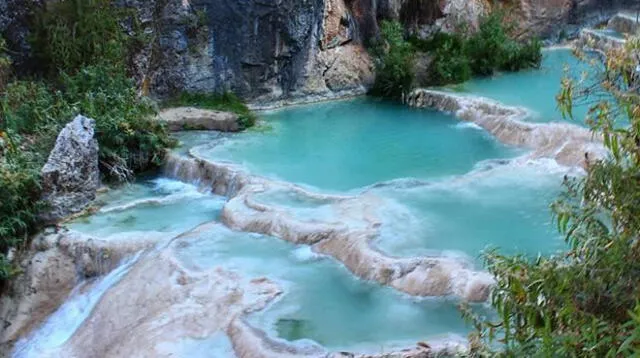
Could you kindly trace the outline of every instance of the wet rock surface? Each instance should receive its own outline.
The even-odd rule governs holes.
[[[63,230],[58,232],[46,232],[33,238],[31,248],[17,262],[20,272],[12,281],[2,296],[0,308],[0,317],[3,327],[0,337],[0,354],[4,351],[7,357],[14,342],[19,338],[24,336],[38,326],[49,316],[68,298],[71,291],[79,284],[85,281],[108,273],[117,267],[123,259],[155,244],[155,240],[117,241],[109,242],[70,231]]]
[[[47,221],[57,221],[71,214],[79,212],[85,208],[95,197],[99,184],[98,149],[98,143],[94,136],[95,120],[80,115],[64,127],[57,138],[55,146],[42,170],[43,199],[49,205],[42,217]]]

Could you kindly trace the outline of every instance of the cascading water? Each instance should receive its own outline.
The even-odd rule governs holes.
[[[120,266],[104,277],[95,282],[89,282],[79,285],[66,302],[35,332],[16,343],[13,357],[22,358],[59,357],[58,349],[74,334],[89,316],[105,292],[123,278],[140,257],[140,252],[133,257],[126,260]]]
[[[200,191],[197,186],[163,178],[148,181],[142,181],[108,193],[97,198],[106,204],[96,214],[75,220],[68,226],[72,229],[104,239],[115,238],[130,239],[134,234],[155,235],[170,238],[174,237],[204,222],[213,220],[218,216],[224,202],[222,198],[214,197]]]
[[[548,206],[560,188],[563,175],[572,171],[548,158],[502,144],[476,123],[455,121],[454,115],[415,109],[372,100],[354,100],[289,108],[264,114],[270,130],[230,135],[208,132],[178,134],[184,145],[169,155],[166,174],[189,183],[159,177],[104,194],[100,199],[105,205],[95,214],[68,224],[71,229],[109,240],[157,237],[157,249],[141,259],[129,261],[98,282],[82,284],[71,297],[49,320],[16,346],[14,358],[62,354],[78,355],[88,345],[107,356],[118,356],[108,345],[116,341],[124,353],[179,357],[255,357],[253,349],[269,351],[270,357],[326,356],[327,350],[380,353],[412,346],[417,342],[463,341],[468,329],[455,306],[461,298],[486,299],[490,279],[480,273],[479,254],[487,245],[531,255],[553,252],[562,244],[551,223]],[[558,87],[558,71],[547,71],[565,52],[548,52],[542,70],[522,75],[527,85],[540,99],[518,103],[509,94],[515,92],[498,78],[466,84],[466,90],[534,109],[544,122],[556,111],[549,106]],[[104,322],[128,329],[125,335],[112,337]],[[494,108],[500,116],[514,116],[525,113]],[[102,327],[103,338],[91,338],[97,333],[85,331]],[[131,301],[131,307],[118,306],[120,300]],[[208,193],[212,189],[226,198]]]

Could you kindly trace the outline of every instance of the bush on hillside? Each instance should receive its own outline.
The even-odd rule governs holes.
[[[165,128],[154,120],[154,107],[148,99],[138,96],[134,82],[126,76],[129,36],[122,25],[125,12],[106,0],[63,0],[46,4],[45,10],[38,14],[32,43],[45,77],[26,80],[16,79],[7,83],[8,61],[0,40],[0,181],[0,276],[0,283],[13,273],[6,256],[9,249],[24,247],[30,234],[39,229],[37,217],[40,208],[40,171],[54,145],[57,135],[64,125],[79,113],[96,119],[96,135],[100,149],[100,166],[105,179],[128,180],[135,173],[161,164],[165,148],[173,144]]]
[[[433,59],[428,76],[433,85],[442,85],[467,81],[473,76],[485,76],[492,75],[496,70],[515,71],[538,67],[542,60],[541,43],[535,39],[525,42],[519,42],[511,38],[509,34],[510,25],[506,22],[504,16],[499,10],[481,19],[478,31],[469,35],[464,26],[456,33],[452,34],[437,32],[428,39],[424,40],[414,37],[409,38],[409,42],[420,51],[430,53]]]
[[[11,62],[10,58],[6,54],[6,41],[0,35],[0,92],[3,91],[9,79],[11,68]]]
[[[173,145],[166,128],[154,119],[155,111],[152,102],[144,97],[138,97],[133,81],[126,77],[125,73],[105,66],[91,66],[82,69],[75,74],[62,76],[61,83],[64,89],[62,96],[72,114],[64,118],[67,120],[80,113],[96,120],[96,135],[100,148],[100,163],[104,174],[115,179],[129,179],[133,173],[143,171],[162,163],[164,156],[164,149]]]
[[[507,35],[503,22],[503,17],[495,11],[494,13],[482,19],[479,26],[479,30],[467,39],[465,47],[473,73],[480,76],[484,76],[493,74],[494,70],[500,67],[503,62],[505,54],[505,49],[504,45],[511,41]]]
[[[37,214],[41,207],[40,198],[39,168],[31,164],[29,156],[21,154],[19,148],[15,148],[13,140],[6,131],[0,130],[0,189],[0,237],[0,284],[13,274],[13,268],[6,258],[6,254],[10,248],[23,246],[33,227],[37,227]]]
[[[470,80],[473,74],[470,60],[466,53],[465,40],[462,35],[457,34],[435,33],[429,41],[420,41],[414,38],[412,42],[418,44],[419,48],[426,52],[431,51],[432,57],[432,62],[430,67],[428,76],[429,80],[432,85],[443,85],[451,83],[458,83]]]
[[[514,72],[529,68],[538,68],[542,61],[542,45],[540,41],[536,39],[534,39],[524,43],[519,43],[512,41],[506,43],[503,48],[503,54],[499,69],[505,71],[509,71]]]

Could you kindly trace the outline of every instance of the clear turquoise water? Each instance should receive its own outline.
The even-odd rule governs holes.
[[[543,62],[540,69],[529,70],[512,73],[500,73],[491,77],[479,78],[470,81],[459,86],[457,90],[490,98],[508,105],[525,107],[533,111],[530,120],[541,122],[561,121],[565,120],[557,107],[556,96],[560,91],[562,79],[566,73],[579,79],[585,71],[591,71],[593,64],[586,62],[581,62],[567,49],[544,50]],[[573,110],[574,120],[566,119],[576,124],[583,125],[589,107],[582,105]]]
[[[541,160],[517,164],[510,163],[510,159],[521,152],[504,147],[481,130],[446,115],[429,111],[409,110],[394,105],[366,100],[356,100],[290,108],[271,113],[264,118],[274,129],[266,133],[250,133],[233,136],[218,144],[199,148],[196,152],[212,160],[227,160],[243,164],[252,172],[333,191],[351,193],[365,190],[387,200],[381,206],[379,215],[384,223],[378,245],[384,251],[394,255],[407,256],[448,253],[476,258],[488,247],[500,248],[503,252],[534,254],[553,252],[564,245],[556,232],[549,206],[559,193],[563,175],[567,170],[549,161]],[[329,221],[339,220],[324,202],[303,201],[286,191],[259,196],[258,200],[268,204],[285,207],[301,219],[324,218]],[[355,133],[350,140],[338,140],[338,134]],[[326,122],[331,131],[321,131]],[[361,124],[373,121],[372,127]],[[354,151],[348,148],[369,148]]]
[[[349,271],[333,259],[315,254],[306,246],[296,246],[273,237],[232,231],[220,225],[186,238],[180,238],[171,245],[179,260],[192,269],[207,269],[219,266],[239,272],[245,277],[268,277],[279,282],[287,292],[281,299],[265,311],[251,315],[250,320],[255,326],[266,330],[272,336],[293,342],[311,340],[334,350],[355,350],[373,352],[411,346],[418,341],[454,337],[461,339],[469,331],[453,301],[445,300],[419,300],[402,295],[389,288],[356,279]],[[197,192],[193,186],[172,180],[160,178],[141,182],[101,195],[106,210],[121,208],[116,213],[97,214],[71,225],[72,228],[98,236],[119,234],[125,236],[132,232],[158,231],[170,224],[168,231],[183,233],[202,223],[216,219],[225,198]],[[50,324],[52,331],[60,324],[79,326],[91,310],[83,296],[69,302],[75,310],[63,309],[52,317]],[[327,203],[320,201],[305,202],[287,192],[275,192],[268,195],[259,196],[257,200],[284,205],[295,210],[309,210],[310,217]],[[184,342],[166,347],[180,356],[187,356],[185,352],[199,356],[208,349],[211,340],[219,341],[214,337],[205,340]],[[151,206],[127,205],[148,198],[166,199],[172,197],[176,198],[175,203]],[[30,351],[46,350],[52,341],[46,337],[26,344]],[[104,291],[88,292],[86,296],[99,299]],[[131,216],[138,219],[124,224],[118,218]],[[55,343],[65,343],[59,339]]]
[[[558,196],[565,170],[547,161],[537,161],[524,165],[500,165],[487,170],[480,170],[468,175],[443,181],[426,186],[405,189],[385,188],[374,191],[379,195],[394,201],[396,205],[380,208],[383,219],[382,234],[378,244],[381,249],[392,254],[406,256],[439,254],[462,254],[479,260],[480,253],[487,248],[495,248],[504,253],[522,253],[535,256],[539,253],[551,253],[562,248],[563,242],[552,220],[549,206]]]
[[[468,330],[454,304],[445,300],[416,300],[401,295],[388,288],[358,280],[343,267],[331,259],[320,257],[312,253],[308,247],[298,247],[274,238],[229,231],[221,226],[211,231],[199,234],[196,238],[183,239],[177,246],[178,257],[187,264],[195,268],[204,269],[220,266],[234,269],[252,276],[266,276],[280,282],[287,292],[282,299],[265,312],[254,315],[250,321],[257,326],[264,328],[273,335],[292,341],[310,339],[331,349],[356,349],[378,353],[381,348],[406,347],[422,340],[447,337],[450,333],[465,336]]]
[[[196,186],[162,178],[144,181],[118,188],[100,196],[97,199],[105,204],[98,213],[72,221],[68,226],[72,229],[101,238],[120,237],[127,233],[137,233],[152,232],[161,234],[168,237],[179,234],[201,224],[217,218],[224,203],[224,199],[199,192]]]
[[[216,161],[226,160],[242,164],[251,172],[328,191],[354,194],[363,191],[383,199],[377,210],[382,221],[379,247],[390,254],[404,256],[431,254],[463,255],[475,258],[488,246],[499,247],[503,252],[548,253],[560,248],[562,243],[552,224],[548,205],[557,195],[564,170],[544,160],[522,163],[509,161],[523,152],[502,145],[481,130],[456,120],[449,115],[371,100],[357,100],[293,107],[263,115],[272,130],[221,136],[214,133],[192,133],[181,136],[186,145],[176,151],[185,155],[194,144],[198,154]],[[333,350],[361,350],[373,352],[411,345],[415,342],[453,335],[464,336],[468,330],[453,302],[445,299],[419,300],[404,296],[388,288],[358,280],[334,260],[313,254],[308,247],[298,247],[271,237],[235,232],[220,226],[181,240],[173,247],[182,262],[198,270],[219,266],[234,269],[247,276],[266,276],[281,283],[288,293],[266,311],[251,316],[250,321],[275,336],[292,341],[311,339]],[[164,179],[154,179],[110,192],[100,197],[106,203],[101,212],[70,224],[71,228],[101,237],[143,232],[160,232],[174,236],[218,217],[225,199],[199,192],[195,186]],[[546,99],[556,91],[552,80],[566,51],[548,52],[543,70],[473,81],[466,86],[508,104],[526,105],[541,114],[536,120],[548,120],[556,105]],[[257,196],[258,201],[283,206],[303,219],[336,218],[326,202],[304,199],[283,191]],[[187,342],[181,347],[198,356],[220,341],[218,336],[208,340]],[[229,353],[227,341],[221,349]]]
[[[326,190],[349,190],[396,178],[409,177],[427,179],[468,172],[479,161],[490,158],[502,158],[515,156],[516,151],[499,143],[483,131],[462,126],[450,115],[367,99],[354,100],[293,107],[263,115],[273,130],[266,132],[240,134],[229,137],[223,144],[208,148],[204,147],[197,151],[203,157],[219,161],[223,160],[242,163],[253,173],[311,186]]]

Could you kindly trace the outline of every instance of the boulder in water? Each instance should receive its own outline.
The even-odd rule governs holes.
[[[79,115],[74,120],[66,125],[57,138],[55,146],[42,170],[43,198],[49,206],[47,212],[43,214],[43,219],[51,222],[59,220],[71,214],[80,212],[94,199],[99,185],[98,148],[98,141],[94,138],[95,120]]]

